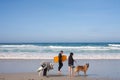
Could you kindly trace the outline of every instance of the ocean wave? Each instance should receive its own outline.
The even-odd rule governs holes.
[[[117,47],[113,45],[115,44],[108,44],[113,46],[48,46],[33,45],[0,45],[0,53],[5,52],[3,53],[10,52],[27,52],[31,53],[29,52],[44,53],[56,53],[54,52],[58,53],[60,50],[64,50],[66,52],[73,52],[77,53],[82,52],[89,52],[87,53],[91,52],[95,52],[94,51],[97,53],[104,52],[111,52],[109,53],[115,52],[120,53],[120,47]]]
[[[81,46],[77,47],[73,46],[75,47],[71,46],[50,46],[50,48],[55,49],[74,49],[87,50],[111,50],[115,49],[120,50],[120,48],[118,47],[116,47],[112,46],[114,47],[104,46]]]
[[[70,46],[66,45],[40,45],[36,44],[38,45],[28,44],[24,44],[18,45],[20,44],[15,45],[11,44],[13,45],[0,45],[0,59],[10,59],[8,58],[13,59],[51,59],[56,55],[58,55],[59,51],[62,50],[63,50],[66,55],[69,55],[70,51],[71,52],[75,53],[75,58],[80,59],[120,59],[120,44],[115,44],[101,45],[103,46],[99,45],[79,45],[75,46],[74,44],[74,46],[68,45]]]
[[[21,53],[17,54],[19,53],[12,53],[6,54],[2,53],[1,55],[0,53],[0,59],[53,59],[55,55],[56,56],[59,55],[55,53],[47,54],[41,53],[43,54],[35,54]],[[104,53],[100,54],[97,54],[93,53],[95,54],[91,54],[87,53],[89,54],[76,54],[74,55],[74,59],[120,59],[120,54],[116,54],[116,53],[111,55],[109,54],[102,54]],[[70,55],[66,54],[64,54],[68,56]]]
[[[120,47],[120,44],[107,44],[111,47],[111,46],[114,47]]]
[[[36,48],[40,46],[34,45],[0,45],[0,48],[28,48],[33,47],[31,48],[35,47]]]

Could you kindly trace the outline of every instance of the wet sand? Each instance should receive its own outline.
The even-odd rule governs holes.
[[[36,73],[7,73],[3,74],[0,74],[0,80],[120,80],[120,78],[114,78],[100,77],[96,77],[82,76],[78,76],[70,77],[66,75],[55,75],[57,74],[53,75],[49,75],[48,77],[37,76],[39,75]]]
[[[80,65],[84,65],[85,63],[89,63],[90,65],[90,66],[87,72],[87,77],[86,75],[85,77],[83,72],[80,72],[80,76],[76,75],[74,77],[70,77],[66,74],[68,74],[68,67],[67,62],[68,61],[64,62],[64,66],[62,68],[62,75],[58,75],[57,72],[57,70],[58,64],[54,63],[54,69],[48,72],[48,77],[43,77],[38,75],[37,70],[37,69],[40,65],[41,62],[47,61],[54,62],[51,60],[31,60],[33,59],[27,60],[20,60],[16,59],[16,60],[14,60],[4,59],[0,60],[0,80],[120,80],[120,60],[114,60],[116,59],[110,60],[77,60],[77,63],[75,63],[75,66]]]

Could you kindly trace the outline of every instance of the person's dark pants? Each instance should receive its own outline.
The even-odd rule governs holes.
[[[47,69],[46,67],[43,71],[43,76],[47,76]]]
[[[59,64],[58,71],[60,71],[61,67],[62,69],[63,63],[60,62]]]

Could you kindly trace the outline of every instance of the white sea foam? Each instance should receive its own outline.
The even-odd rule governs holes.
[[[105,50],[116,49],[120,49],[120,44],[107,44],[110,46],[103,46],[105,47],[101,46],[44,46],[30,45],[0,45],[0,49],[16,49],[14,48],[19,49],[75,49],[88,50]]]
[[[120,44],[108,44],[109,46],[116,47],[120,47]]]
[[[37,54],[33,53],[10,53],[4,54],[6,53],[0,53],[0,59],[53,59],[53,57],[59,55],[56,53],[35,53]],[[103,53],[105,54],[101,53],[97,54],[93,53],[90,54],[90,53],[83,54],[81,53],[79,54],[74,54],[74,58],[77,59],[120,59],[120,54],[117,54],[117,53],[110,55],[112,54]],[[68,56],[70,55],[68,54],[64,54]]]
[[[49,46],[43,45],[45,46],[35,45],[0,45],[0,59],[53,59],[54,56],[58,55],[59,51],[62,50],[63,50],[66,55],[68,56],[70,52],[76,53],[75,54],[75,58],[78,59],[120,59],[120,44],[108,44],[108,46],[55,46],[47,45]]]
[[[31,54],[27,53],[10,53],[4,54],[6,53],[0,53],[0,59],[52,59],[53,56],[56,56],[54,55],[50,55],[42,53],[43,54],[39,54],[29,53]]]
[[[32,45],[0,45],[0,48],[3,48],[1,47],[6,48],[25,48],[30,47],[28,48],[32,47],[36,47],[36,48],[40,46]]]
[[[107,50],[116,49],[120,50],[120,48],[118,47],[110,46],[112,47],[107,46],[103,47],[104,46],[82,46],[78,47],[66,46],[50,46],[50,48],[55,49],[74,49],[87,50]],[[117,46],[117,45],[116,44],[116,46]]]

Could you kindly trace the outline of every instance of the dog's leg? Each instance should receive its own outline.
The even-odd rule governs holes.
[[[79,75],[79,70],[78,72],[78,77]]]
[[[40,77],[43,71],[40,71],[39,74]]]
[[[74,75],[76,75],[76,71],[73,71]]]
[[[86,76],[86,71],[84,71],[84,75]]]
[[[40,77],[40,73],[39,71],[39,75]]]

